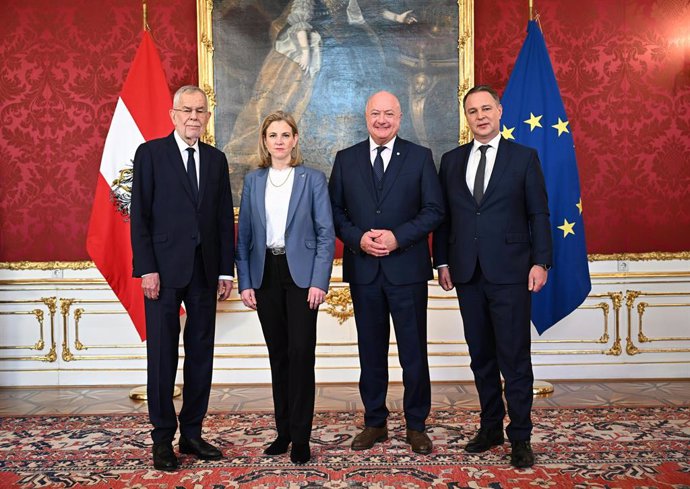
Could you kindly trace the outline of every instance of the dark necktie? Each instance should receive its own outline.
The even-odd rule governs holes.
[[[486,152],[490,145],[484,145],[479,147],[481,154],[477,171],[475,178],[473,190],[473,195],[478,205],[480,203],[483,197],[484,193],[484,183],[486,163]]]
[[[385,146],[380,146],[376,148],[377,154],[374,161],[373,168],[374,174],[378,183],[380,183],[383,177],[384,173],[384,166],[382,156],[381,157],[382,152],[385,148]]]
[[[187,148],[186,150],[188,153],[187,168],[187,172],[190,183],[192,190],[193,195],[196,201],[198,198],[198,184],[196,171],[196,167],[193,154],[194,156],[195,148]]]

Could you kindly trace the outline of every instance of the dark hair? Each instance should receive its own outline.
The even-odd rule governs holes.
[[[463,98],[463,108],[465,107],[465,103],[468,96],[474,93],[481,92],[486,92],[490,94],[494,99],[496,103],[500,105],[500,98],[498,94],[495,89],[488,85],[476,85],[467,92],[466,93]]]

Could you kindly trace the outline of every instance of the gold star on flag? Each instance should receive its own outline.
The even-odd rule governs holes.
[[[530,119],[523,121],[525,123],[530,125],[530,132],[532,132],[533,131],[535,127],[542,127],[540,120],[543,116],[542,115],[536,116],[531,112],[530,113]]]
[[[509,139],[513,139],[514,141],[515,137],[512,134],[515,129],[515,127],[511,128],[507,128],[504,124],[503,126],[503,130],[501,132],[503,138],[509,140]]]
[[[579,210],[579,213],[582,214],[583,210],[583,208],[581,199],[581,197],[579,201],[576,205],[576,206]]]
[[[565,219],[564,218],[564,223],[562,226],[558,226],[557,228],[563,230],[563,237],[565,238],[568,234],[572,234],[575,235],[574,230],[573,232],[573,227],[575,223],[576,222],[570,223]]]
[[[562,121],[560,117],[558,119],[558,124],[550,126],[558,130],[558,136],[559,136],[564,132],[569,133],[569,131],[567,127],[569,123],[569,121]]]

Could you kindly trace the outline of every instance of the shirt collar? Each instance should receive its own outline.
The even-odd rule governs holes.
[[[394,144],[398,136],[394,136],[392,139],[385,144],[383,146],[387,148],[392,152]],[[371,137],[370,135],[369,138],[370,153],[376,150],[379,146],[379,145],[375,143]]]
[[[175,129],[174,132],[174,137],[181,154],[185,155],[187,148],[194,148],[197,155],[199,154],[199,140],[197,140],[194,145],[188,145],[187,142],[182,139]]]
[[[474,152],[478,150],[481,146],[487,145],[491,147],[495,150],[497,150],[501,139],[501,134],[499,133],[487,143],[482,143],[475,139],[473,142],[472,152]]]

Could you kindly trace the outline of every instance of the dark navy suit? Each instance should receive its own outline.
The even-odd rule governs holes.
[[[160,277],[160,291],[158,300],[145,299],[148,379],[147,383],[149,415],[154,428],[152,435],[154,443],[171,442],[178,425],[172,398],[177,367],[180,325],[179,314],[181,302],[185,303],[187,318],[184,330],[184,347],[185,351],[183,404],[179,417],[181,434],[190,439],[201,437],[202,422],[207,410],[211,384],[216,310],[216,296],[219,275],[233,276],[234,262],[234,219],[227,161],[224,153],[199,141],[199,198],[194,196],[176,140],[172,133],[167,137],[149,141],[139,146],[135,155],[131,213],[131,234],[135,277],[157,272]]]
[[[386,397],[388,378],[388,353],[391,315],[393,320],[405,388],[404,405],[407,428],[423,432],[430,407],[430,385],[427,355],[426,309],[427,303],[427,281],[433,278],[428,242],[428,236],[443,219],[443,203],[437,174],[430,150],[397,137],[395,141],[391,158],[380,186],[374,183],[368,139],[337,153],[329,184],[336,234],[344,242],[343,279],[350,284],[357,330],[361,371],[360,391],[365,408],[365,426],[384,427],[387,418]],[[359,246],[363,234],[372,229],[390,229],[394,235],[400,247],[387,256],[378,258],[364,253]]]
[[[506,381],[505,394],[511,422],[506,431],[511,442],[529,440],[532,427],[530,416],[533,378],[530,351],[531,338],[530,329],[531,294],[528,290],[528,277],[531,267],[536,264],[550,265],[552,258],[548,203],[544,179],[537,153],[534,149],[501,139],[499,143],[493,170],[481,203],[477,204],[465,181],[472,143],[465,144],[443,155],[439,174],[446,204],[446,219],[434,234],[433,246],[435,266],[447,264],[458,295],[471,362],[481,406],[481,426],[490,429],[502,429],[505,410],[502,398],[501,373]]]

